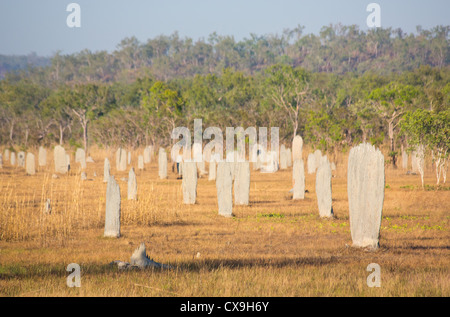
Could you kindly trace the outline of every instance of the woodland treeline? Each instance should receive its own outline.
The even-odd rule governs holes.
[[[355,26],[336,25],[323,27],[319,35],[303,35],[303,27],[285,31],[280,35],[251,36],[237,43],[232,36],[220,36],[214,33],[206,40],[181,39],[177,33],[167,36],[160,36],[141,43],[135,38],[124,38],[113,53],[84,51],[68,55],[57,53],[47,62],[35,57],[39,64],[15,67],[16,71],[7,71],[0,83],[0,143],[14,149],[61,144],[88,149],[89,145],[137,147],[147,145],[171,145],[170,133],[175,126],[186,126],[193,130],[193,119],[203,119],[203,127],[216,126],[225,131],[225,127],[280,127],[280,141],[290,143],[294,134],[299,134],[313,147],[334,154],[362,141],[385,146],[394,165],[400,149],[426,142],[440,144],[429,145],[430,151],[448,157],[450,109],[449,26],[438,26],[429,30],[418,28],[416,34],[406,34],[399,30],[378,28],[363,32]],[[440,142],[422,138],[431,129],[439,131]],[[11,59],[2,57],[3,70]]]

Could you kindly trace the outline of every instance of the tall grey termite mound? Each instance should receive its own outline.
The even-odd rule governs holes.
[[[302,159],[295,159],[293,165],[293,180],[294,184],[293,189],[293,199],[295,200],[300,199],[304,199],[305,197],[305,181],[304,164]]]
[[[234,167],[233,163],[227,162],[219,162],[217,167],[216,184],[218,204],[218,213],[223,216],[228,217],[232,217],[232,173],[231,169]]]
[[[288,148],[286,149],[287,155],[287,166],[290,167],[292,166],[292,153],[290,148]]]
[[[325,218],[333,218],[332,199],[332,192],[331,179],[332,175],[331,170],[331,166],[325,155],[324,160],[321,160],[320,164],[317,169],[316,176],[316,192],[318,204],[319,213],[320,217]]]
[[[213,181],[217,180],[216,179],[217,165],[218,160],[219,162],[219,155],[217,154],[212,154],[209,161],[209,167],[208,180]]]
[[[16,159],[15,152],[11,152],[10,157],[10,164],[11,166],[15,166],[16,164]]]
[[[17,165],[20,167],[25,167],[25,152],[21,151],[18,154]]]
[[[310,153],[307,158],[307,168],[308,174],[312,174],[315,173],[316,167],[315,157],[313,153]]]
[[[27,153],[26,158],[26,173],[29,175],[35,175],[36,172],[35,167],[35,158],[34,154],[30,153]]]
[[[86,154],[84,149],[79,148],[76,150],[75,157],[75,162],[80,164],[81,169],[86,169]]]
[[[128,178],[127,191],[128,200],[137,200],[137,181],[136,176],[134,170],[134,168],[131,168],[129,172]]]
[[[121,205],[121,201],[120,190],[119,186],[115,180],[114,176],[110,176],[108,181],[106,195],[106,204],[105,221],[104,236],[109,237],[120,238],[120,225]]]
[[[9,149],[5,149],[4,154],[4,159],[6,163],[8,161],[10,156],[10,152]]]
[[[46,166],[47,158],[47,153],[45,148],[41,146],[39,147],[38,158],[38,163],[39,167],[41,167]]]
[[[385,179],[384,158],[381,152],[371,145],[364,143],[351,149],[349,154],[348,163],[347,190],[348,192],[349,212],[351,235],[353,242],[353,246],[360,247],[368,247],[376,249],[379,245],[380,228],[382,216],[382,210],[384,199]]]
[[[126,155],[127,155],[125,150],[121,148],[119,148],[116,153],[116,170],[119,171],[125,171],[127,167],[127,159]]]
[[[249,162],[237,162],[235,166],[236,168],[234,183],[234,199],[235,205],[249,205],[250,177],[250,167]]]
[[[108,158],[105,158],[104,163],[104,177],[103,182],[106,183],[109,181],[110,173],[110,164]]]
[[[69,164],[68,164],[65,150],[62,146],[58,145],[54,147],[54,156],[55,172],[64,174],[68,172],[68,168]]]
[[[145,165],[146,164],[147,164],[151,162],[151,150],[149,146],[147,146],[144,150],[144,154],[143,156]]]
[[[209,168],[208,179],[210,181],[214,181],[216,178],[216,165],[217,165],[215,160],[211,160],[209,164]]]
[[[168,164],[167,159],[167,155],[164,149],[165,148],[159,148],[158,162],[158,166],[159,170],[158,171],[160,179],[163,179],[167,178],[167,168]]]
[[[197,188],[197,167],[196,162],[183,162],[182,175],[182,184],[183,200],[184,204],[195,204],[196,200]]]

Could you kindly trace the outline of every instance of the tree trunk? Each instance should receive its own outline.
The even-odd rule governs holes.
[[[442,168],[441,163],[441,159],[440,157],[435,161],[436,171],[436,185],[439,185]]]
[[[25,130],[25,148],[27,145],[29,134],[29,129],[28,126]]]
[[[297,134],[298,126],[298,116],[297,116],[294,121],[294,128],[292,141],[294,139]]]
[[[83,137],[84,147],[85,153],[89,155],[88,148],[88,124],[89,120],[90,119],[86,118],[86,111],[84,110],[80,110],[82,111],[78,112],[73,109],[71,110],[76,114],[79,119],[81,126],[82,124],[83,130]]]
[[[395,143],[393,138],[391,138],[391,150],[392,164],[393,168],[397,168],[396,163],[397,158],[395,152]]]
[[[388,133],[390,141],[390,147],[392,160],[392,164],[393,168],[396,168],[396,160],[395,147],[394,132],[394,128],[393,121],[389,121],[388,124]]]
[[[443,173],[443,181],[444,185],[446,183],[446,179],[448,164],[448,158],[444,158],[444,161],[442,167],[443,165],[442,175]]]
[[[88,122],[86,121],[82,124],[83,128],[83,134],[84,148],[87,155],[89,155],[88,148],[88,134],[87,136],[88,130]]]
[[[59,138],[59,145],[61,145],[62,147],[63,143],[63,137],[64,129],[62,125],[63,124],[59,124],[60,135]]]
[[[10,133],[9,137],[10,139],[12,145],[13,143],[13,136],[14,126],[15,124],[14,119],[11,123],[10,129]]]

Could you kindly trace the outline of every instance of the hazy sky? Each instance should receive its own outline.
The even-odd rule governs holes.
[[[252,33],[260,35],[267,34],[281,34],[284,28],[294,28],[298,25],[305,26],[304,33],[318,33],[322,26],[339,23],[346,25],[356,24],[363,30],[367,30],[366,19],[370,13],[365,10],[369,3],[375,2],[381,5],[381,27],[401,28],[408,33],[415,32],[417,24],[426,29],[439,25],[450,25],[450,0],[317,0],[313,1],[295,0],[166,0],[162,1],[150,0],[74,0],[0,0],[0,54],[27,54],[35,51],[38,55],[50,56],[59,50],[66,54],[88,49],[92,51],[104,50],[113,51],[124,37],[136,36],[141,42],[162,34],[169,35],[176,31],[183,37],[189,37],[195,40],[202,38],[207,39],[209,34],[216,32],[221,35],[233,35],[237,41],[247,37]],[[81,28],[69,28],[66,23],[67,16],[71,13],[66,12],[67,4],[74,2],[81,6]]]

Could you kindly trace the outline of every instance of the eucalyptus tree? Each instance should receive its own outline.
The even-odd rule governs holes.
[[[44,130],[42,134],[42,140],[48,132],[49,127],[55,126],[58,128],[58,132],[59,144],[63,146],[64,140],[64,134],[66,130],[71,131],[73,122],[73,118],[68,112],[64,103],[64,94],[66,93],[65,88],[61,88],[53,91],[41,104],[41,114],[43,118],[48,118],[50,119]]]
[[[419,92],[415,87],[408,85],[401,84],[397,82],[392,82],[382,87],[372,90],[368,97],[368,101],[377,111],[379,116],[382,120],[387,130],[390,143],[390,155],[392,159],[392,163],[393,167],[396,167],[396,160],[397,156],[395,144],[395,138],[398,131],[398,126],[404,113],[412,108],[416,97],[418,96]]]
[[[146,111],[145,116],[146,123],[151,130],[150,133],[162,138],[158,141],[163,142],[170,140],[170,136],[172,131],[177,125],[182,113],[184,102],[179,92],[171,88],[165,83],[161,81],[156,81],[149,90],[143,93],[140,105]]]
[[[0,81],[0,114],[4,123],[8,127],[10,144],[15,144],[15,139],[16,131],[24,130],[24,143],[26,144],[32,127],[31,124],[34,112],[38,110],[38,106],[48,93],[48,89],[34,83],[28,79],[22,79],[17,81],[13,81],[7,78],[7,79]]]
[[[450,109],[441,112],[419,109],[418,110],[410,111],[406,114],[404,119],[401,124],[401,131],[407,135],[409,145],[415,149],[423,145],[431,154],[435,165],[436,181],[439,185],[441,175],[446,182],[446,173],[450,151]]]
[[[91,122],[97,118],[103,116],[108,110],[114,106],[114,97],[109,86],[89,83],[89,84],[78,85],[64,90],[64,93],[62,97],[66,112],[76,118],[79,122],[83,131],[83,143],[86,153],[89,154],[88,145],[89,147],[88,138],[88,128]]]
[[[292,139],[297,135],[301,119],[300,116],[301,112],[305,110],[311,97],[310,86],[310,74],[302,68],[293,68],[289,66],[279,64],[269,67],[266,71],[266,81],[267,95],[278,108],[285,112],[293,126]]]

